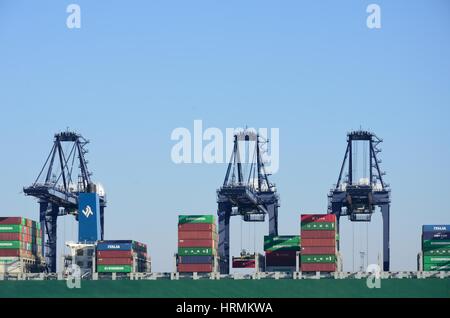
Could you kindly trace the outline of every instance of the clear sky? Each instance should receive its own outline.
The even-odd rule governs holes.
[[[177,214],[216,214],[216,190],[225,176],[226,164],[175,165],[171,160],[171,132],[178,127],[193,129],[193,121],[201,118],[205,127],[227,128],[248,126],[280,129],[280,170],[270,179],[276,183],[281,197],[280,234],[299,234],[299,214],[309,212],[326,213],[328,191],[337,178],[344,151],[347,131],[361,127],[375,132],[383,138],[382,167],[392,188],[391,249],[393,270],[415,270],[422,224],[450,223],[449,197],[450,163],[450,4],[447,0],[401,1],[373,1],[381,6],[382,29],[372,30],[366,27],[366,8],[372,1],[269,1],[262,0],[191,1],[10,1],[0,0],[0,179],[1,215],[21,215],[38,219],[38,206],[35,200],[21,194],[22,187],[34,181],[50,149],[54,133],[69,127],[90,139],[88,159],[95,180],[104,183],[109,199],[106,220],[107,239],[134,239],[148,243],[155,271],[172,271],[177,241]],[[353,270],[353,232],[355,236],[356,267],[360,263],[359,252],[365,249],[366,226],[343,222],[342,235],[345,269]],[[375,263],[381,244],[381,218],[379,212],[369,226],[369,261]],[[66,8],[72,2],[81,6],[81,29],[68,29]],[[75,238],[73,219],[60,218],[60,241]],[[241,245],[239,220],[232,220],[232,254],[238,254]],[[245,224],[242,245],[253,248],[253,226]],[[260,252],[267,226],[257,225],[256,245]]]

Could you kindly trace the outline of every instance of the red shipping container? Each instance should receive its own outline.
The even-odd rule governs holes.
[[[335,247],[336,245],[336,240],[335,238],[323,239],[304,239],[302,238],[301,242],[301,246],[304,247]]]
[[[97,258],[130,258],[133,256],[132,251],[97,251],[96,256],[97,254]]]
[[[181,240],[193,240],[191,239],[198,240],[210,240],[215,239],[216,235],[217,234],[211,231],[201,231],[197,232],[193,231],[179,231],[178,234],[178,239]]]
[[[328,255],[335,254],[336,252],[336,247],[302,247],[301,254],[304,255]]]
[[[301,237],[302,239],[317,238],[323,239],[328,238],[336,238],[336,231],[334,230],[310,230],[306,231],[301,231]]]
[[[192,272],[205,273],[212,272],[213,270],[213,265],[211,264],[178,264],[178,272],[183,273],[194,273]]]
[[[281,266],[296,266],[296,257],[297,251],[274,251],[272,252],[266,252],[266,266],[274,266],[272,267]]]
[[[178,240],[178,246],[181,247],[199,247],[212,248],[216,248],[216,244],[217,245],[215,240]]]
[[[256,266],[256,261],[254,260],[237,260],[233,259],[232,266],[234,268],[255,268]]]
[[[19,233],[0,233],[0,241],[18,241],[22,240],[22,235]]]
[[[0,249],[0,257],[19,257],[21,256],[20,249]]]
[[[0,224],[11,225],[18,225],[22,224],[22,218],[20,217],[0,217]]]
[[[211,231],[216,232],[216,225],[214,224],[200,224],[202,223],[197,224],[191,223],[193,224],[182,224],[178,225],[179,232],[180,231]]]
[[[305,215],[301,215],[301,223],[321,222],[336,222],[336,215],[332,214],[303,214]]]
[[[304,263],[302,264],[301,265],[301,271],[306,272],[318,272],[316,271],[323,272],[335,272],[337,268],[336,264],[334,263]]]
[[[100,265],[133,265],[133,259],[131,258],[98,258],[97,260],[97,264]]]

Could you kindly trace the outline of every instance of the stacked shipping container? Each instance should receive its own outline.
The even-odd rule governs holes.
[[[264,246],[266,261],[266,268],[271,268],[275,270],[278,268],[289,268],[292,270],[296,270],[297,260],[297,254],[300,250],[300,236],[291,235],[289,236],[264,236]]]
[[[178,223],[178,246],[177,271],[181,273],[202,272],[213,272],[215,263],[214,259],[217,254],[218,242],[215,221],[215,217],[212,215],[180,215]]]
[[[422,244],[423,266],[423,271],[450,271],[450,225],[424,225],[422,233]]]
[[[302,240],[301,259],[301,270],[305,272],[335,272],[337,269],[337,259],[336,240],[337,236],[336,227],[336,216],[331,214],[320,215],[316,214],[301,215],[301,236]]]
[[[28,264],[39,263],[43,263],[42,232],[40,223],[26,218],[18,217],[0,217],[0,265],[9,265],[19,261],[26,260]]]
[[[97,272],[102,273],[114,273],[148,272],[150,271],[149,264],[150,264],[146,244],[130,240],[117,240],[115,241],[99,241],[96,245],[96,258]]]

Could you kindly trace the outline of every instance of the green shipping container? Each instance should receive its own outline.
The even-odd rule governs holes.
[[[435,249],[428,251],[424,251],[423,254],[425,256],[439,256],[441,255],[450,256],[450,248],[437,248],[439,249]]]
[[[23,226],[21,225],[0,225],[0,233],[22,233],[23,229]]]
[[[178,247],[178,255],[181,256],[211,256],[216,254],[214,249],[210,248],[202,248],[196,247],[188,248],[190,247],[184,248],[180,247],[179,249]]]
[[[431,264],[424,264],[424,271],[450,271],[450,264],[443,265]]]
[[[423,252],[427,252],[432,250],[441,249],[450,249],[450,240],[424,240],[422,243],[422,250]]]
[[[335,263],[336,261],[336,256],[334,255],[302,255],[301,258],[301,262],[304,263]]]
[[[450,256],[424,256],[424,263],[427,264],[437,264],[435,265],[442,264],[450,264]]]
[[[214,224],[215,223],[215,219],[214,215],[179,215],[179,224],[196,223],[198,224],[199,223]]]
[[[128,273],[132,272],[132,266],[130,265],[98,265],[97,268],[97,272],[102,273],[114,273],[112,272],[119,273]]]
[[[0,241],[0,249],[19,249],[23,248],[23,246],[20,241]]]
[[[293,251],[299,251],[301,250],[300,243],[301,243],[300,236],[290,235],[292,236],[264,236],[264,250],[267,251],[290,250]]]
[[[309,230],[335,230],[336,228],[336,227],[335,223],[329,222],[310,222],[312,223],[301,224],[301,229],[302,231]]]

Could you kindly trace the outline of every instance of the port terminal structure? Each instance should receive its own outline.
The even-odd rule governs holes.
[[[383,177],[385,173],[381,171],[380,166],[381,160],[377,157],[381,150],[379,147],[383,140],[379,138],[373,133],[367,131],[359,130],[348,133],[347,138],[347,146],[337,182],[335,186],[330,192],[328,196],[328,213],[336,214],[338,234],[340,230],[340,217],[345,216],[352,222],[370,222],[376,207],[380,208],[383,221],[383,271],[389,272],[390,268],[390,208],[391,200],[390,196],[391,192],[389,185],[385,183]],[[364,150],[367,149],[363,155],[363,170],[368,171],[368,175],[358,181],[355,177],[356,159],[355,153],[358,149],[358,142],[363,144]]]
[[[240,216],[244,222],[264,222],[267,216],[269,220],[269,235],[278,236],[278,219],[279,197],[276,191],[275,185],[269,182],[269,175],[266,171],[262,154],[266,150],[262,147],[269,142],[254,131],[246,129],[234,135],[234,145],[232,154],[223,184],[217,191],[219,234],[219,265],[221,274],[229,274],[230,268],[230,218],[233,216]],[[249,163],[250,167],[248,175],[244,175],[243,168],[243,162],[240,153],[241,145],[247,146],[253,153],[248,154],[251,159]]]
[[[59,216],[73,215],[79,222],[79,199],[82,194],[99,192],[98,198],[99,204],[100,233],[99,234],[101,240],[104,236],[104,211],[107,204],[106,195],[102,189],[98,189],[96,184],[92,182],[91,178],[92,174],[88,169],[88,162],[84,156],[88,153],[87,144],[90,142],[81,135],[74,132],[64,131],[54,135],[53,146],[38,176],[33,184],[23,189],[24,195],[37,197],[39,205],[39,220],[43,226],[44,252],[46,259],[47,271],[51,273],[56,273],[57,255],[57,220]],[[70,149],[70,151],[64,151],[65,148]]]

